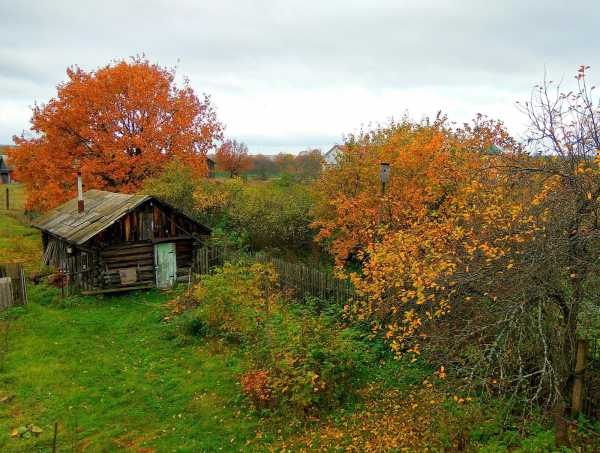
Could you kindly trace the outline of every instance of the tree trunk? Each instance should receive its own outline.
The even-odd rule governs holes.
[[[565,418],[567,405],[564,397],[573,395],[573,388],[574,384],[573,373],[575,366],[578,343],[577,333],[579,308],[584,293],[582,280],[579,274],[572,277],[573,293],[570,306],[565,307],[566,309],[563,314],[565,318],[565,325],[562,363],[557,364],[562,378],[559,383],[561,392],[558,396],[558,400],[553,410],[555,430],[556,442],[557,447],[565,446],[569,446],[568,429],[568,420]],[[573,252],[573,257],[578,256]],[[573,265],[571,269],[576,268]]]
[[[579,339],[577,345],[575,372],[572,395],[571,416],[576,417],[581,411],[583,406],[584,392],[584,376],[587,363],[588,345],[587,340]]]
[[[553,412],[555,431],[555,440],[557,448],[569,445],[567,421],[565,417],[565,408],[566,406],[563,398],[561,396],[553,408]]]

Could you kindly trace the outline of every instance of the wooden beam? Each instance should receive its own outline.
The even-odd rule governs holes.
[[[171,213],[170,218],[170,232],[172,236],[175,236],[176,234],[176,227],[177,225],[175,221],[175,214],[173,213]]]
[[[138,240],[141,240],[143,235],[143,213],[142,211],[138,211],[137,215],[138,225],[138,230],[137,228],[138,234]]]
[[[125,240],[128,241],[130,240],[131,226],[130,222],[130,218],[129,214],[126,214],[124,218],[125,234]]]
[[[122,287],[116,288],[111,288],[98,290],[84,291],[81,292],[82,295],[95,295],[112,293],[125,292],[145,289],[149,289],[154,288],[154,284],[145,284],[147,285],[129,286]]]

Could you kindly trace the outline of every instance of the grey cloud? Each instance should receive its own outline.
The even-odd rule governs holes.
[[[301,1],[297,0],[147,1],[55,1],[51,2],[0,0],[0,101],[20,99],[25,107],[53,95],[55,84],[65,78],[64,68],[75,63],[87,69],[93,69],[112,60],[145,52],[150,59],[169,66],[178,65],[180,74],[189,76],[195,89],[215,93],[214,102],[219,105],[219,94],[247,97],[259,92],[300,92],[349,86],[364,89],[374,96],[385,97],[387,91],[430,88],[449,92],[467,91],[472,87],[489,92],[492,99],[499,92],[525,96],[529,87],[542,77],[545,67],[554,78],[571,75],[582,62],[594,66],[600,43],[594,36],[600,28],[600,3],[593,0],[566,2],[559,0],[448,1],[440,0],[355,0]],[[286,144],[280,131],[274,130],[271,139]],[[311,128],[301,139],[308,143],[315,132]],[[25,128],[24,124],[0,127],[3,132],[12,127]],[[333,137],[323,124],[322,137]],[[473,106],[475,111],[485,110],[486,104]],[[348,131],[359,124],[347,124]]]

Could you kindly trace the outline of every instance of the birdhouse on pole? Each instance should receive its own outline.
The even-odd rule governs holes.
[[[382,190],[382,195],[386,194],[385,193],[386,184],[388,183],[390,175],[390,164],[388,163],[384,162],[380,163],[380,178]]]

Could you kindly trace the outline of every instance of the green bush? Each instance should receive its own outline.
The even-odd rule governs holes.
[[[304,306],[287,303],[277,288],[275,272],[271,266],[253,263],[229,263],[209,275],[204,276],[193,291],[194,307],[184,312],[176,322],[179,337],[208,337],[236,344],[242,347],[246,357],[246,372],[240,377],[244,393],[258,409],[274,409],[309,414],[333,408],[353,394],[353,390],[362,378],[365,367],[372,354],[354,330],[340,328],[330,316],[312,314]]]
[[[195,205],[193,196],[198,187],[205,178],[194,177],[190,168],[179,162],[174,161],[167,164],[164,170],[159,176],[145,180],[143,192],[156,197],[170,204],[186,214],[197,218],[200,214]]]
[[[269,304],[275,306],[273,295],[269,293],[275,281],[275,274],[271,267],[260,264],[233,264],[227,263],[221,268],[217,269],[211,274],[203,276],[201,280],[194,288],[192,296],[195,300],[196,308],[185,314],[185,319],[182,325],[183,332],[194,336],[198,335],[219,338],[232,342],[246,345],[255,343],[262,332],[265,317],[270,309]]]
[[[312,199],[306,186],[298,184],[283,188],[271,183],[260,183],[252,185],[248,185],[232,199],[230,208],[228,212],[228,220],[232,229],[246,233],[250,246],[256,250],[268,248],[300,248],[309,246],[312,242],[313,234],[310,226],[312,219],[309,213],[312,205]]]
[[[176,162],[168,164],[160,176],[148,179],[144,186],[144,192],[157,197],[165,201],[204,224],[214,229],[214,236],[217,241],[241,247],[248,245],[256,250],[268,248],[287,249],[300,249],[312,243],[313,234],[310,226],[312,219],[309,213],[313,203],[307,184],[289,181],[285,185],[278,182],[245,182],[239,178],[233,178],[222,181],[195,177],[188,167]]]
[[[307,317],[299,319],[293,316],[286,316],[271,320],[267,327],[267,334],[262,337],[260,347],[253,351],[251,358],[252,368],[242,378],[243,390],[258,408],[275,407],[307,415],[328,410],[338,405],[353,394],[353,390],[362,378],[368,359],[368,354],[362,343],[356,340],[354,332],[348,329],[340,330],[333,328],[325,318]],[[252,377],[262,372],[266,378],[259,382],[260,388],[252,387],[255,382]]]

